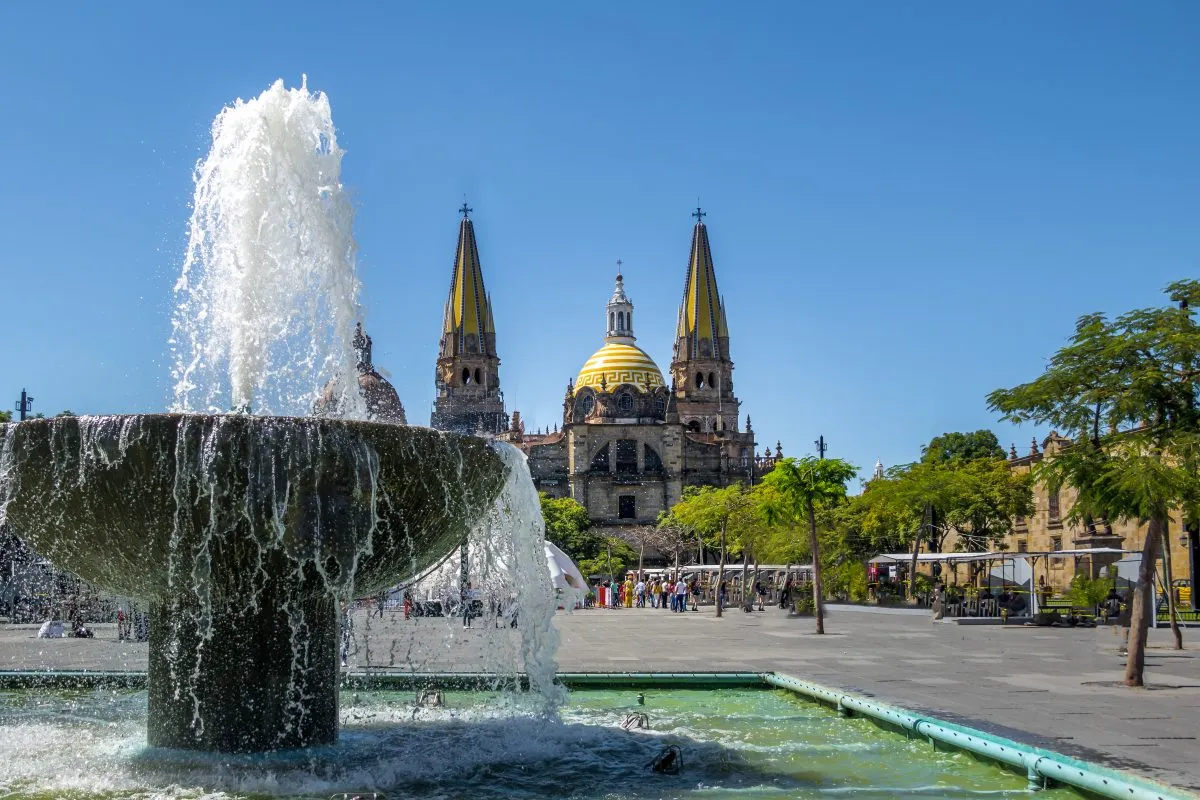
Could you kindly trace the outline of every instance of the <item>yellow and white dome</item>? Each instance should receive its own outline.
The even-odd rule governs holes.
[[[586,386],[602,392],[602,376],[605,391],[612,393],[619,384],[633,384],[642,392],[652,391],[665,385],[662,373],[649,355],[636,345],[610,341],[593,354],[582,367],[575,382],[575,390]]]

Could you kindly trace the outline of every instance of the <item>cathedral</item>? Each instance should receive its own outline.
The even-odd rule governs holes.
[[[572,497],[586,507],[596,526],[650,525],[681,498],[684,486],[750,482],[774,466],[772,454],[756,457],[754,434],[747,415],[744,431],[740,426],[740,402],[734,393],[730,337],[703,212],[697,208],[668,381],[650,356],[636,344],[633,303],[618,271],[613,292],[603,309],[604,340],[565,388],[562,423],[552,432],[526,433],[518,411],[507,414],[501,389],[494,319],[469,208],[464,204],[449,292],[445,308],[435,375],[436,397],[430,425],[440,430],[495,436],[524,450],[537,489],[555,497]]]

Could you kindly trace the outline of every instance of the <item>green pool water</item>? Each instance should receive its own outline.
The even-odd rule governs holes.
[[[162,799],[296,798],[325,800],[340,792],[375,791],[392,800],[399,798],[925,798],[1018,797],[1027,795],[1024,777],[960,753],[936,752],[927,742],[911,740],[861,719],[841,719],[831,710],[779,690],[644,690],[645,706],[637,705],[637,691],[586,690],[574,691],[554,721],[537,715],[509,696],[448,691],[444,708],[419,708],[411,692],[342,693],[342,735],[337,746],[261,756],[226,756],[147,748],[144,735],[145,693],[125,691],[55,692],[0,692],[0,797],[5,800]],[[657,775],[646,766],[670,744],[680,747],[684,767],[679,775]],[[618,723],[633,710],[648,714],[649,731],[624,732]],[[1080,797],[1071,790],[1057,789],[1037,794],[1047,800]]]

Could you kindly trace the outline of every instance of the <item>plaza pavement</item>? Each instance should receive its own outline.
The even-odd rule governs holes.
[[[1117,637],[1110,628],[1081,629],[1010,626],[935,624],[924,614],[892,613],[832,606],[823,637],[814,635],[812,618],[790,618],[776,607],[750,614],[734,609],[718,620],[710,608],[681,615],[654,609],[586,610],[554,618],[560,637],[558,669],[571,672],[779,671],[828,686],[859,692],[920,712],[989,730],[1010,738],[1141,774],[1174,785],[1200,792],[1200,646],[1189,642],[1200,630],[1185,630],[1185,651],[1171,651],[1168,630],[1151,630],[1146,689],[1134,690],[1117,685],[1124,668]],[[475,671],[485,666],[491,652],[516,647],[515,632],[477,621],[473,630],[464,632],[460,621],[437,618],[405,621],[398,612],[370,619],[360,610],[355,620],[355,644],[349,664],[353,671]],[[146,644],[117,643],[112,626],[97,626],[96,640],[37,640],[35,627],[0,625],[0,669],[76,669],[145,670]]]

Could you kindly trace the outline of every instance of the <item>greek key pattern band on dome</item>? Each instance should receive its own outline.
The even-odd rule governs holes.
[[[644,370],[623,369],[600,372],[596,371],[590,371],[579,376],[576,383],[576,387],[589,386],[595,389],[599,389],[602,375],[605,382],[605,388],[609,391],[613,391],[619,384],[633,384],[643,391],[649,383],[651,389],[663,386],[664,382],[660,373],[656,370]]]

